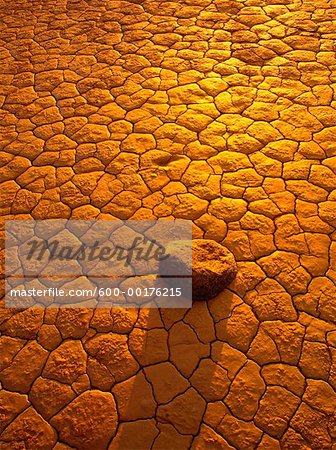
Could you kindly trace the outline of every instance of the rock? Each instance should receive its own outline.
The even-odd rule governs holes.
[[[208,300],[216,296],[232,282],[237,273],[237,266],[233,254],[225,247],[213,240],[201,239],[194,239],[192,242],[192,292],[193,300]],[[189,248],[190,242],[186,241],[175,241],[167,247],[167,254],[171,254],[170,258],[161,261],[161,273],[185,274],[188,273],[188,265],[190,265],[189,257]]]

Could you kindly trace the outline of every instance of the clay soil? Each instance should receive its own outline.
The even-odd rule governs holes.
[[[3,218],[136,219],[192,219],[195,238],[215,239],[231,249],[238,263],[238,277],[222,294],[208,302],[198,302],[189,310],[107,309],[54,309],[0,310],[0,450],[105,450],[335,450],[336,362],[336,248],[335,237],[336,215],[336,4],[334,0],[127,0],[0,0],[0,55],[1,211]]]

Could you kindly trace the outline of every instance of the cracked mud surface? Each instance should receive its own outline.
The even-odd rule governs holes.
[[[236,281],[213,301],[195,304],[191,310],[0,310],[0,449],[193,450],[237,449],[242,450],[335,450],[336,360],[335,289],[336,273],[336,174],[336,5],[335,1],[245,0],[116,1],[0,0],[1,46],[0,113],[2,181],[0,194],[4,218],[115,218],[128,219],[182,218],[194,220],[194,237],[204,237],[224,243],[235,255],[240,270]]]

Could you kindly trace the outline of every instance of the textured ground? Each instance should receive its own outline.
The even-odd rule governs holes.
[[[173,1],[55,0],[0,0],[0,80],[2,184],[0,194],[5,218],[186,218],[195,222],[195,238],[204,236],[224,243],[236,256],[240,274],[232,286],[214,301],[194,305],[191,310],[72,310],[29,310],[18,312],[0,310],[0,449],[173,450],[257,449],[268,450],[335,450],[336,360],[335,289],[336,275],[336,189],[336,0],[177,0]]]

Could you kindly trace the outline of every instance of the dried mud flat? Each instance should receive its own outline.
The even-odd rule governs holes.
[[[0,194],[3,218],[115,218],[128,219],[182,218],[194,220],[194,237],[213,239],[226,245],[235,255],[240,272],[229,290],[207,303],[198,303],[190,310],[0,310],[0,449],[181,450],[190,449],[335,450],[336,361],[335,290],[336,272],[336,174],[336,1],[245,0],[124,1],[0,0],[0,116],[2,181]]]

